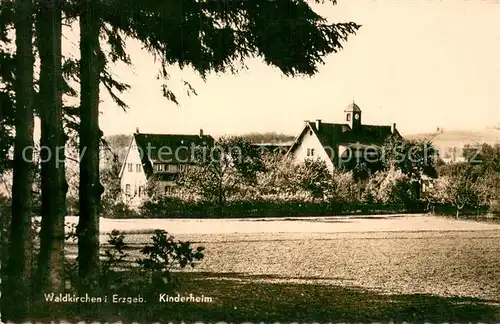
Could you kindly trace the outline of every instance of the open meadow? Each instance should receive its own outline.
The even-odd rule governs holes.
[[[500,225],[416,215],[412,216],[324,218],[276,219],[244,220],[240,219],[224,220],[171,220],[161,219],[119,220],[101,219],[102,243],[106,242],[108,232],[115,229],[125,232],[131,259],[139,256],[138,248],[148,242],[154,228],[166,230],[180,240],[188,240],[196,246],[200,245],[206,248],[205,259],[190,271],[201,272],[212,278],[228,284],[232,282],[304,283],[334,286],[357,287],[385,294],[413,294],[418,293],[444,296],[471,297],[500,302]],[[76,246],[68,245],[70,255],[75,253]]]

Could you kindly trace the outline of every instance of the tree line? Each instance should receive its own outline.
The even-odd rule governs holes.
[[[458,164],[446,164],[441,160],[437,151],[428,140],[408,140],[400,138],[389,138],[379,149],[380,156],[377,160],[348,159],[338,167],[330,168],[324,160],[310,158],[298,163],[292,156],[261,152],[243,137],[221,137],[217,143],[218,150],[226,153],[207,160],[206,148],[199,148],[195,155],[195,164],[181,173],[171,194],[164,196],[164,184],[153,179],[148,182],[148,197],[136,214],[132,213],[131,217],[174,217],[196,215],[222,217],[226,214],[242,216],[251,215],[253,210],[262,216],[298,216],[304,213],[329,215],[354,212],[364,205],[373,207],[363,212],[374,212],[386,209],[393,212],[432,211],[432,205],[449,205],[456,209],[457,214],[464,208],[485,208],[484,212],[498,212],[500,181],[498,169],[499,147],[486,144],[479,148],[465,147],[466,162]],[[127,217],[120,199],[117,199],[119,213],[115,213],[115,217]],[[215,208],[211,213],[210,207]]]

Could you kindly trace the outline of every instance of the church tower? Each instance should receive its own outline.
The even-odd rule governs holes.
[[[345,118],[344,121],[347,124],[354,130],[362,128],[361,127],[361,110],[358,105],[357,106],[353,100],[353,103],[346,107],[344,111]]]

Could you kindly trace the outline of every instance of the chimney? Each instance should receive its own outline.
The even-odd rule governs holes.
[[[321,122],[322,122],[321,119],[317,119],[316,122],[316,130],[318,131],[320,130]]]
[[[138,135],[139,131],[139,127],[136,127],[136,132]]]
[[[200,129],[199,134],[200,137],[203,137],[204,136],[203,129]]]
[[[396,130],[396,123],[393,123],[391,129],[391,133],[393,133],[394,134]]]

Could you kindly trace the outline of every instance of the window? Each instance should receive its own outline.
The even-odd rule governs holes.
[[[143,193],[143,187],[141,186],[139,186],[138,191],[138,196],[141,197]]]
[[[125,192],[127,196],[130,196],[131,186],[130,184],[126,184]]]
[[[311,149],[311,156],[314,156],[314,149]]]
[[[165,194],[170,194],[172,191],[172,187],[170,186],[165,186]]]
[[[346,119],[347,121],[351,121],[351,114],[349,114],[351,113],[347,114]]]
[[[133,171],[133,164],[132,163],[128,163],[128,171],[131,172]]]
[[[141,164],[136,164],[136,172],[141,172]]]
[[[314,149],[312,149],[308,148],[307,151],[307,156],[309,157],[310,156],[314,156]]]
[[[164,170],[164,165],[162,164],[157,164],[157,171],[159,172],[163,172]]]
[[[168,164],[166,165],[165,166],[165,172],[176,172],[177,170],[177,166],[172,164]]]

